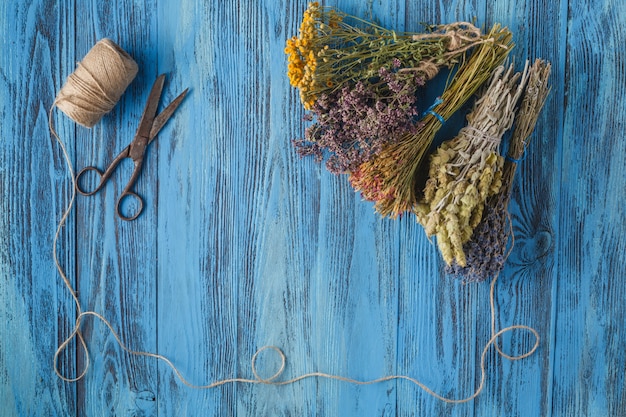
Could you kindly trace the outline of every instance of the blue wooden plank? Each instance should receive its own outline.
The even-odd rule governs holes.
[[[429,242],[420,226],[410,217],[401,222],[402,231],[399,257],[400,261],[398,335],[398,371],[417,379],[438,394],[450,399],[462,399],[470,396],[477,390],[479,377],[477,357],[486,341],[477,338],[477,330],[483,323],[477,322],[477,311],[489,307],[485,302],[488,290],[483,286],[464,285],[443,273],[444,264],[434,243]],[[419,21],[433,24],[475,20],[479,27],[485,25],[485,1],[448,1],[429,4],[410,3],[406,12],[407,30],[420,30]],[[402,383],[398,391],[399,398],[408,398],[412,400],[398,403],[397,415],[468,416],[474,415],[473,403],[453,405],[445,403],[433,397],[412,384]],[[460,129],[462,121],[461,117],[447,122],[442,140],[451,138]],[[443,88],[431,83],[428,88]]]
[[[3,144],[0,150],[0,202],[1,206],[0,281],[0,395],[2,399],[1,415],[64,415],[75,411],[76,387],[65,385],[53,376],[52,360],[59,338],[68,334],[74,311],[60,283],[51,260],[53,235],[62,207],[68,199],[69,190],[64,163],[59,148],[52,142],[47,129],[48,110],[60,81],[57,74],[73,65],[71,61],[74,15],[66,13],[72,2],[58,4],[34,1],[28,4],[9,2],[0,6],[0,25],[3,35],[3,45],[0,57],[0,133]],[[70,354],[62,354],[63,371],[73,375],[75,371]],[[58,132],[72,140],[72,126],[57,119]],[[71,250],[75,244],[71,233],[61,233],[62,247]],[[60,261],[72,271],[71,257],[61,256]]]
[[[561,212],[559,227],[562,238],[557,243],[561,257],[556,302],[556,336],[554,356],[553,415],[624,415],[626,411],[626,397],[622,370],[626,368],[626,358],[622,347],[626,322],[623,305],[625,294],[623,285],[615,285],[624,272],[624,234],[625,214],[623,206],[624,186],[624,124],[626,110],[616,98],[623,97],[626,87],[624,79],[624,54],[621,46],[626,39],[623,24],[626,18],[626,5],[619,1],[587,1],[571,0],[568,11],[568,39],[566,53],[564,140],[561,154],[563,169],[560,194]]]
[[[302,195],[300,204],[309,205],[319,200],[319,212],[312,212],[318,223],[316,234],[310,237],[315,243],[315,248],[303,247],[295,250],[314,250],[315,257],[311,279],[311,309],[304,313],[311,317],[313,328],[308,338],[312,347],[312,369],[357,380],[371,380],[396,373],[396,334],[398,291],[398,223],[380,218],[375,212],[371,204],[363,201],[350,186],[345,175],[337,176],[330,173],[322,165],[316,167],[320,177],[315,182],[315,193]],[[320,378],[316,383],[316,411],[318,415],[387,415],[395,411],[397,398],[395,381],[381,383],[373,386],[358,386],[341,381]],[[374,19],[385,27],[402,27],[404,23],[404,5],[396,3],[338,1],[332,5],[350,14],[367,19]],[[302,124],[296,137],[303,137],[305,123]],[[302,12],[306,6],[303,2],[299,8]],[[285,38],[296,33],[295,28]],[[284,138],[284,146],[289,147],[288,142]],[[302,105],[293,102],[294,107]]]
[[[122,221],[114,214],[117,200],[132,171],[132,163],[126,161],[103,190],[91,197],[78,196],[76,205],[77,227],[77,248],[74,254],[77,264],[78,289],[84,310],[93,310],[105,317],[130,349],[142,351],[156,351],[156,264],[157,184],[156,168],[158,146],[149,146],[136,190],[144,199],[145,207],[141,216],[133,222]],[[77,128],[76,150],[77,170],[89,165],[105,167],[133,138],[151,86],[157,74],[157,26],[155,1],[140,2],[118,2],[114,4],[98,2],[80,2],[75,9],[77,21],[87,22],[76,28],[76,60],[80,60],[97,41],[106,37],[113,39],[134,58],[139,67],[138,75],[114,110],[92,129]],[[88,373],[77,385],[79,391],[77,408],[79,415],[122,415],[133,413],[156,415],[156,398],[158,394],[157,368],[153,359],[127,355],[118,345],[108,328],[95,319],[86,319],[84,325],[85,335],[89,341],[91,363]],[[85,366],[85,357],[79,355],[79,367]],[[130,22],[141,22],[138,26]]]
[[[292,94],[285,75],[284,39],[297,23],[299,7],[287,2],[259,3],[249,2],[240,4],[238,19],[240,30],[236,36],[241,47],[238,56],[242,67],[235,80],[244,102],[238,112],[240,123],[237,135],[232,138],[235,144],[233,157],[237,161],[236,206],[235,238],[239,262],[235,267],[238,277],[238,368],[242,374],[250,376],[250,359],[257,349],[265,345],[279,345],[288,357],[287,375],[303,373],[310,365],[315,345],[309,337],[315,330],[310,314],[314,300],[311,294],[314,259],[312,249],[316,244],[317,222],[315,208],[301,201],[318,192],[317,173],[304,170],[290,148],[290,135],[296,134],[302,114],[300,109],[292,104]],[[301,384],[281,387],[237,386],[237,415],[303,415],[318,412],[314,394],[317,381],[306,381]],[[268,352],[260,357],[262,375],[269,377],[276,362]]]
[[[517,70],[521,70],[525,61],[543,58],[552,63],[551,92],[528,148],[526,158],[519,165],[510,207],[515,237],[513,251],[496,286],[497,330],[515,324],[528,325],[536,329],[541,337],[540,348],[534,355],[521,361],[513,362],[498,356],[493,349],[490,355],[490,377],[485,392],[476,402],[476,414],[481,415],[488,412],[507,413],[514,415],[549,415],[551,411],[552,356],[555,331],[554,322],[555,284],[559,278],[557,250],[554,244],[558,238],[559,201],[557,196],[561,181],[560,152],[563,141],[562,131],[563,109],[564,55],[566,15],[566,2],[553,2],[547,5],[539,1],[527,1],[522,4],[513,1],[495,3],[488,6],[487,14],[489,23],[501,22],[512,30],[516,46],[511,55]],[[504,352],[519,354],[529,350],[535,342],[535,337],[525,331],[514,331],[501,338],[500,345]],[[485,307],[478,316],[486,324],[490,319],[489,311]],[[483,326],[478,337],[487,338],[491,335],[489,326]]]
[[[169,72],[172,88],[176,91],[189,87],[191,92],[164,133],[171,135],[170,141],[159,148],[158,277],[158,338],[159,352],[171,359],[192,384],[202,385],[238,375],[237,305],[241,302],[237,293],[238,281],[244,278],[235,272],[241,260],[238,256],[235,229],[237,206],[236,183],[238,176],[237,148],[234,139],[238,137],[243,100],[238,82],[241,65],[239,61],[240,41],[236,36],[240,31],[236,4],[231,2],[215,2],[184,1],[159,3],[159,70]],[[181,384],[167,367],[159,365],[159,384],[164,395],[159,398],[159,413],[163,415],[192,415],[200,410],[207,415],[235,415],[237,386],[231,384],[211,390],[193,390]]]

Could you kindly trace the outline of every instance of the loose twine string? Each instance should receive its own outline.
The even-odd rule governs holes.
[[[412,383],[433,397],[447,403],[465,403],[477,397],[483,390],[486,378],[485,361],[490,347],[494,345],[500,355],[510,360],[520,360],[533,354],[539,346],[540,336],[536,330],[526,325],[512,325],[496,332],[495,297],[495,287],[498,276],[494,277],[491,282],[489,295],[491,314],[491,337],[484,347],[480,356],[480,383],[472,395],[458,399],[445,397],[437,393],[415,378],[405,375],[390,375],[370,380],[361,380],[323,372],[310,372],[285,380],[279,380],[285,369],[287,357],[280,348],[272,345],[264,346],[257,350],[251,359],[251,370],[254,378],[231,378],[219,380],[205,385],[194,384],[185,378],[181,372],[166,356],[156,353],[132,350],[122,340],[109,321],[102,315],[94,311],[83,311],[82,306],[77,293],[60,263],[57,249],[62,230],[74,206],[76,194],[76,180],[72,163],[65,145],[54,128],[52,120],[52,113],[55,106],[61,108],[62,103],[81,103],[82,107],[76,106],[70,108],[74,109],[88,109],[87,113],[91,118],[82,118],[80,122],[74,118],[75,111],[64,112],[77,123],[88,125],[94,120],[98,120],[112,108],[112,98],[116,97],[114,105],[137,72],[132,65],[118,66],[124,70],[116,74],[110,67],[103,71],[92,69],[91,50],[75,72],[68,79],[67,83],[59,93],[49,111],[49,129],[60,147],[70,176],[71,188],[69,202],[58,223],[53,242],[53,259],[59,275],[75,303],[77,315],[73,330],[69,335],[58,347],[53,358],[54,373],[62,380],[68,382],[76,382],[84,378],[90,366],[89,349],[80,327],[86,318],[98,319],[107,327],[121,349],[130,355],[149,357],[164,362],[185,386],[196,389],[209,389],[233,383],[274,385],[279,386],[292,384],[310,378],[321,378],[335,380],[357,385],[370,385],[395,380],[404,380]],[[498,338],[507,332],[516,330],[527,330],[535,336],[535,343],[531,349],[525,353],[516,356],[503,353],[497,342]],[[75,377],[64,376],[59,369],[59,357],[74,339],[77,339],[85,354],[85,362],[83,370]],[[280,368],[268,378],[261,377],[257,370],[257,360],[259,355],[266,350],[272,350],[280,357]],[[105,48],[109,51],[117,51],[117,59],[132,59],[116,45],[110,48],[106,39]],[[102,82],[102,75],[114,83]],[[71,95],[65,88],[74,89]],[[95,101],[94,106],[88,106]]]

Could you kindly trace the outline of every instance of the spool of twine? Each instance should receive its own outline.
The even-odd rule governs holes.
[[[84,127],[91,128],[107,113],[113,108],[138,72],[138,66],[131,56],[115,43],[109,39],[105,38],[96,43],[78,65],[75,71],[69,75],[64,86],[58,93],[53,104],[74,121]]]

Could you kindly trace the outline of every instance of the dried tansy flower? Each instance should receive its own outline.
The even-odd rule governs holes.
[[[460,278],[465,282],[479,282],[495,276],[502,270],[506,259],[506,248],[512,231],[508,209],[517,162],[523,155],[535,126],[539,115],[549,91],[548,80],[551,70],[550,64],[541,60],[536,60],[529,70],[529,74],[522,101],[515,120],[515,125],[503,171],[502,187],[498,193],[488,199],[482,220],[476,228],[470,240],[464,244],[464,251],[466,255],[466,265],[462,266],[454,261],[446,271]]]
[[[517,103],[525,85],[527,76],[527,67],[523,73],[514,73],[512,64],[507,71],[503,66],[496,69],[487,88],[476,102],[472,111],[467,117],[467,124],[454,139],[444,142],[430,158],[429,178],[426,183],[423,201],[417,205],[415,211],[418,221],[423,225],[428,236],[437,235],[437,243],[443,258],[449,266],[454,260],[460,266],[466,266],[466,259],[462,244],[468,241],[482,217],[485,201],[499,191],[502,183],[502,170],[504,159],[500,156],[499,147],[502,136],[513,124]]]
[[[430,80],[442,67],[455,65],[461,60],[468,49],[482,42],[480,31],[473,25],[463,22],[430,27],[428,33],[406,33],[385,29],[375,24],[345,13],[333,8],[320,6],[318,2],[310,3],[304,14],[298,35],[286,40],[285,52],[288,57],[288,74],[291,85],[299,89],[302,103],[306,109],[311,109],[317,99],[324,94],[328,94],[349,84],[353,85],[360,81],[377,76],[381,68],[390,68],[394,59],[400,59],[407,67],[400,73],[409,77],[419,76]]]

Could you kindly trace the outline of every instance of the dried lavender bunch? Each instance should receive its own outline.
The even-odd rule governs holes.
[[[305,130],[305,138],[293,142],[299,155],[304,156],[313,155],[318,162],[327,157],[326,166],[329,171],[336,174],[351,172],[381,150],[384,145],[395,141],[403,135],[416,133],[421,125],[417,120],[419,114],[416,104],[416,90],[424,84],[424,79],[414,73],[412,77],[400,76],[403,67],[399,59],[394,59],[392,70],[382,67],[376,79],[360,81],[353,87],[346,86],[338,91],[323,95],[316,101],[307,118],[316,122]]]
[[[446,272],[460,278],[465,282],[480,282],[498,273],[503,267],[506,258],[505,253],[509,235],[509,225],[508,218],[502,215],[506,210],[507,202],[502,201],[503,194],[497,193],[497,198],[491,199],[490,203],[485,205],[483,216],[481,221],[474,231],[470,240],[464,244],[463,249],[466,255],[466,266],[461,267],[456,261],[446,267]]]
[[[474,228],[480,223],[487,198],[497,193],[501,187],[502,170],[504,159],[500,155],[499,147],[502,136],[513,124],[517,103],[523,91],[527,78],[527,65],[523,73],[515,73],[511,64],[507,70],[503,67],[498,67],[494,72],[487,88],[476,102],[472,111],[467,117],[468,123],[454,139],[444,142],[430,158],[429,178],[426,183],[423,200],[416,206],[415,213],[418,220],[424,227],[428,236],[437,235],[437,243],[443,258],[449,266],[453,261],[462,266],[466,266],[466,257],[462,246],[471,238]]]
[[[536,60],[529,70],[529,78],[524,93],[521,105],[515,120],[515,125],[503,171],[503,184],[498,194],[490,198],[487,202],[482,220],[475,230],[470,240],[463,246],[467,262],[464,268],[455,262],[447,268],[447,272],[461,279],[465,282],[480,282],[495,276],[501,272],[507,257],[506,248],[512,232],[510,225],[510,217],[508,211],[508,205],[510,200],[513,180],[516,170],[517,162],[523,155],[549,91],[548,80],[551,70],[551,66],[547,61]]]
[[[286,41],[285,53],[288,59],[288,75],[291,85],[299,89],[301,101],[306,109],[310,109],[318,98],[348,84],[354,85],[361,80],[376,76],[381,67],[389,68],[392,60],[397,58],[406,63],[410,71],[430,79],[443,67],[458,64],[468,49],[482,42],[480,30],[469,23],[459,22],[446,25],[431,26],[428,33],[398,32],[381,27],[373,23],[347,14],[335,8],[320,6],[317,1],[309,4],[303,15],[298,36],[294,36]]]

